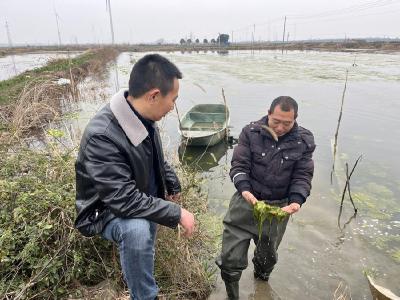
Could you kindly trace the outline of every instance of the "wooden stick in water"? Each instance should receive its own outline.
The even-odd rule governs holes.
[[[228,122],[228,114],[226,98],[224,93],[224,89],[222,87],[222,94],[224,102],[225,108],[225,122]],[[227,123],[225,127],[226,137],[226,142],[228,143],[229,134],[228,129],[228,125]]]
[[[339,116],[336,130],[335,137],[333,153],[333,162],[330,179],[331,179],[331,185],[333,181],[333,173],[335,169],[335,160],[337,149],[337,145],[339,129],[341,121],[343,108],[345,94],[347,86],[348,74],[348,70],[346,70],[346,76],[344,88],[341,101],[341,104]]]
[[[175,105],[175,109],[176,111],[179,124],[180,131],[181,129],[182,131],[182,127],[180,117],[177,106],[176,102]]]

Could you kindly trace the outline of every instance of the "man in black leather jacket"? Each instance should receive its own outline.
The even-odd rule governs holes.
[[[272,222],[265,222],[262,231],[261,239],[259,240],[257,227],[253,215],[253,205],[259,200],[278,207],[290,214],[297,212],[310,193],[314,167],[312,156],[315,149],[314,137],[310,131],[297,125],[296,119],[298,108],[296,101],[290,97],[282,96],[277,98],[272,102],[267,116],[244,127],[240,135],[238,144],[234,151],[231,164],[230,176],[237,190],[231,200],[228,211],[224,219],[224,230],[221,255],[215,260],[221,271],[221,275],[224,280],[229,299],[239,299],[239,281],[242,272],[248,266],[247,255],[250,242],[253,238],[256,245],[253,261],[255,278],[267,281],[277,261],[277,250],[285,231],[288,218],[279,223],[275,218]]]
[[[76,199],[77,217],[75,226],[85,237],[100,234],[103,238],[115,242],[119,248],[122,270],[129,289],[132,299],[157,299],[158,288],[154,278],[154,246],[157,223],[173,228],[180,224],[184,227],[186,236],[191,236],[194,229],[194,215],[172,201],[179,199],[181,186],[176,174],[164,159],[159,132],[155,122],[159,120],[172,110],[178,97],[179,81],[182,77],[181,73],[175,65],[160,55],[155,54],[145,56],[135,64],[130,75],[129,91],[122,90],[113,96],[109,104],[99,111],[89,123],[83,134],[76,163]]]

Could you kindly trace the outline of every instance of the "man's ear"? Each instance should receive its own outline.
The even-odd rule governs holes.
[[[157,101],[158,98],[161,93],[159,89],[155,88],[156,89],[153,89],[149,91],[149,95],[148,98],[150,102],[154,102]]]

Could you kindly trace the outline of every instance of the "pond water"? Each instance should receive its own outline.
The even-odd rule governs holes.
[[[14,55],[9,55],[4,57],[0,57],[0,81],[5,80],[24,72],[36,68],[41,67],[47,64],[50,60],[70,57],[74,57],[80,53],[78,52],[68,52],[58,52],[31,53],[28,54]]]
[[[201,103],[223,103],[220,89],[224,88],[231,119],[230,134],[237,138],[243,126],[262,117],[266,112],[272,100],[281,95],[290,95],[299,102],[299,112],[298,123],[314,132],[317,148],[314,156],[315,168],[312,193],[300,211],[291,218],[279,250],[279,261],[270,279],[270,286],[275,292],[266,291],[265,284],[253,280],[251,263],[241,279],[241,299],[331,299],[341,291],[352,295],[353,299],[372,299],[364,272],[375,273],[377,283],[400,295],[400,180],[398,150],[400,146],[400,62],[398,54],[381,54],[312,52],[290,51],[283,55],[278,51],[232,51],[228,53],[163,53],[177,65],[184,75],[180,85],[180,94],[177,105],[181,115],[193,105]],[[231,197],[235,189],[228,176],[232,147],[217,145],[205,152],[201,149],[186,149],[184,161],[196,168],[207,178],[204,188],[208,190],[210,210],[222,218],[226,211]],[[81,104],[81,117],[79,124],[82,129],[91,115],[100,108],[119,87],[127,87],[131,66],[144,53],[124,53],[119,56],[116,67],[112,68],[109,80],[100,93],[82,94],[86,101]],[[172,112],[159,123],[164,133],[164,148],[172,156],[178,156],[179,139],[177,114]],[[338,214],[345,176],[344,164],[349,163],[350,169],[361,154],[362,158],[351,179],[352,195],[359,210],[357,216],[352,220],[353,210],[347,195],[344,202],[344,210],[338,227]],[[339,135],[334,182],[330,183],[330,173],[332,165],[332,141],[335,133],[347,69],[349,73]],[[225,293],[220,278],[216,288],[209,299],[224,299]],[[87,82],[80,90],[92,91]],[[249,262],[252,255],[250,249]]]

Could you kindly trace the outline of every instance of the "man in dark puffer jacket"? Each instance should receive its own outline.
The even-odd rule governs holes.
[[[253,261],[255,278],[267,281],[277,261],[277,250],[286,228],[288,218],[279,223],[275,220],[264,223],[261,240],[259,242],[257,227],[253,217],[253,206],[257,200],[262,200],[271,205],[278,206],[290,214],[297,212],[310,193],[314,167],[312,156],[315,146],[313,135],[310,131],[297,125],[296,121],[298,106],[295,100],[286,96],[282,96],[275,99],[271,105],[267,116],[244,127],[240,135],[238,145],[234,150],[231,165],[230,176],[237,190],[231,200],[229,209],[224,219],[224,229],[221,255],[215,260],[221,271],[221,275],[224,280],[229,299],[239,299],[239,281],[242,271],[248,266],[247,255],[250,240],[253,239],[256,245]]]

